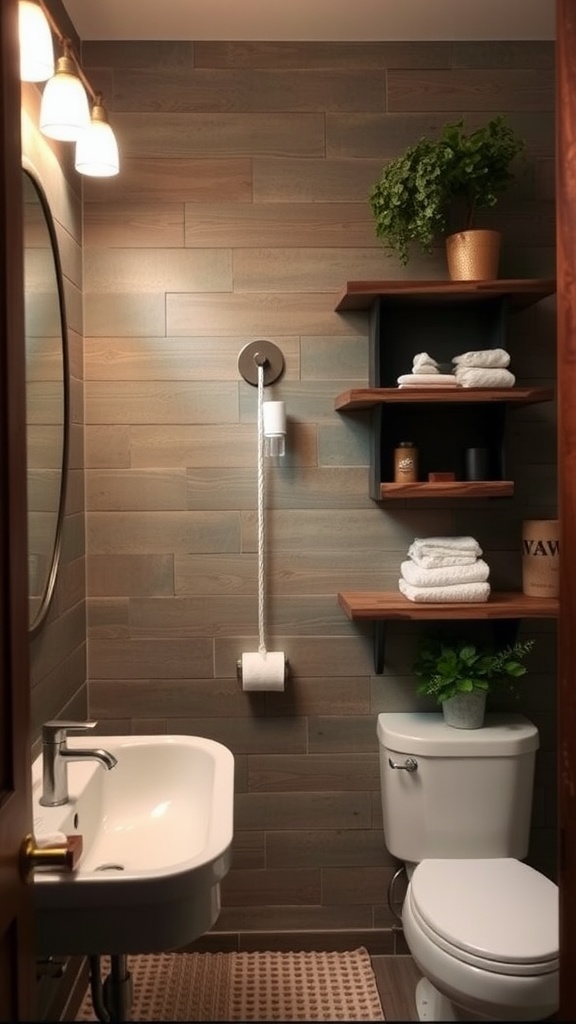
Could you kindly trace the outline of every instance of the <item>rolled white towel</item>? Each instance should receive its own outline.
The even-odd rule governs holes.
[[[414,587],[402,578],[399,578],[399,588],[406,598],[414,602],[425,603],[475,603],[486,602],[490,594],[490,586],[488,582],[479,583],[462,583],[449,586],[435,587]]]
[[[425,373],[412,373],[410,374],[404,374],[398,377],[397,384],[411,384],[415,383],[426,384],[446,384],[455,383],[455,374]]]
[[[422,548],[445,549],[460,553],[471,553],[479,557],[483,553],[477,540],[471,536],[449,536],[443,537],[434,536],[422,538],[415,538],[413,542],[413,546],[415,550],[421,550]],[[422,553],[432,553],[426,551]]]
[[[440,372],[438,368],[433,365],[435,364],[427,363],[421,363],[416,366],[413,366],[412,373],[415,374],[437,374]]]
[[[515,376],[509,370],[502,368],[485,369],[476,367],[457,367],[455,373],[456,378],[459,384],[464,387],[493,388],[510,388],[514,386],[515,382]]]
[[[438,362],[426,352],[422,352],[415,355],[413,359],[413,372],[438,372]],[[431,366],[434,369],[430,369]]]
[[[498,368],[508,367],[510,363],[510,354],[505,350],[501,348],[494,348],[494,349],[471,351],[466,352],[453,358],[452,362],[458,366],[467,367]]]
[[[401,574],[404,580],[412,586],[421,587],[441,587],[455,585],[461,583],[472,583],[487,582],[490,571],[488,564],[483,559],[478,559],[470,565],[454,565],[432,568],[426,568],[419,566],[412,560],[407,560],[401,563]]]
[[[409,549],[408,554],[411,561],[416,565],[424,569],[432,569],[445,567],[462,566],[471,566],[475,564],[477,560],[477,555],[465,553],[433,554],[426,554],[422,555],[413,552]],[[440,549],[429,549],[437,551]]]

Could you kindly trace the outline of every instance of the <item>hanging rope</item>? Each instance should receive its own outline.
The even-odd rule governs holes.
[[[263,413],[264,375],[264,363],[258,363],[258,407],[257,412],[258,424],[257,475],[258,545],[258,613],[259,635],[259,653],[265,656],[266,652],[264,622],[265,594],[265,525],[264,508],[265,486],[264,432]]]

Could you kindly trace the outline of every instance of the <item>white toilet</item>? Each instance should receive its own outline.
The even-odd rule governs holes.
[[[438,1021],[493,1020],[529,1021],[547,1019],[558,1008],[559,931],[558,890],[554,883],[521,861],[528,849],[535,757],[539,742],[537,727],[519,714],[488,714],[483,729],[461,730],[446,726],[440,713],[385,713],[378,715],[382,806],[385,842],[390,853],[405,862],[409,883],[401,914],[406,941],[423,977],[415,990],[419,1020]]]

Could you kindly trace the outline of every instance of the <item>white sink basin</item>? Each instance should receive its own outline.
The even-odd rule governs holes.
[[[37,924],[37,953],[44,955],[148,953],[178,948],[205,933],[217,919],[220,909],[219,882],[229,869],[233,831],[233,799],[234,759],[230,751],[220,743],[199,737],[159,735],[153,736],[92,736],[88,744],[86,736],[68,738],[68,747],[101,747],[116,756],[118,764],[110,771],[93,761],[68,761],[69,803],[57,808],[41,807],[41,756],[32,766],[34,832],[37,838],[56,832],[83,835],[83,852],[74,873],[45,869],[35,870],[33,882]]]

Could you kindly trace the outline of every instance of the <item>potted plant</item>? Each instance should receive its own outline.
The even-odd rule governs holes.
[[[415,675],[419,678],[417,693],[432,696],[441,704],[446,723],[458,728],[477,728],[483,725],[486,697],[488,693],[502,686],[515,690],[515,682],[528,672],[522,661],[535,645],[533,640],[518,641],[505,647],[483,646],[466,639],[450,639],[427,637],[420,642],[414,668]]]
[[[500,233],[478,229],[476,222],[478,211],[496,205],[499,195],[516,179],[510,164],[524,150],[524,141],[515,135],[503,116],[497,116],[481,127],[467,133],[463,120],[446,124],[437,139],[423,138],[385,166],[370,195],[370,201],[378,237],[397,253],[401,263],[407,265],[411,243],[419,244],[423,252],[429,254],[436,236],[450,232],[447,242],[448,268],[451,279],[484,279],[497,277]],[[470,241],[485,251],[487,241],[496,242],[496,261],[478,267],[470,264]],[[464,256],[458,257],[458,251],[464,251]]]

